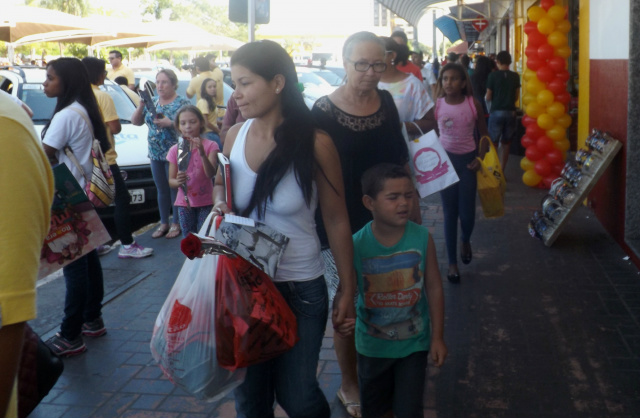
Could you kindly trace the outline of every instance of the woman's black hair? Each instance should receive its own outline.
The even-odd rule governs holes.
[[[92,125],[95,138],[99,140],[102,151],[105,152],[111,148],[103,118],[90,83],[88,74],[86,68],[78,58],[64,57],[51,61],[47,65],[47,69],[51,67],[61,82],[63,91],[61,95],[57,97],[57,102],[52,117],[60,111],[76,101],[85,108],[88,114]],[[43,129],[40,137],[44,138],[52,120],[49,120]]]
[[[233,53],[230,66],[239,65],[268,81],[273,80],[278,74],[285,78],[284,86],[279,94],[283,121],[274,132],[275,147],[260,166],[251,198],[249,204],[241,215],[248,216],[255,208],[258,212],[258,217],[263,218],[266,209],[267,201],[271,199],[278,184],[291,168],[302,191],[305,201],[309,207],[312,198],[314,173],[317,168],[314,151],[315,133],[315,123],[298,87],[297,73],[292,59],[280,45],[272,41],[264,40],[245,44]]]
[[[389,37],[381,37],[385,44],[385,50],[395,52],[396,56],[394,60],[394,65],[406,65],[409,58],[410,52],[408,46],[405,44],[399,44]]]
[[[214,100],[215,98],[209,95],[206,90],[206,85],[211,81],[212,81],[216,82],[216,89],[218,88],[217,83],[215,80],[211,78],[206,78],[203,82],[201,86],[200,97],[206,101],[209,109],[209,112],[216,112],[217,110],[216,104],[215,104]]]

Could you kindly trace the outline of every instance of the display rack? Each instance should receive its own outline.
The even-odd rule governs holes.
[[[576,196],[570,203],[563,206],[567,209],[561,212],[555,222],[550,222],[546,225],[553,232],[543,239],[545,246],[551,246],[560,234],[571,216],[582,203],[611,163],[614,158],[623,145],[617,140],[611,138],[598,160],[594,161],[593,166],[588,173],[584,173],[579,184],[575,189]]]

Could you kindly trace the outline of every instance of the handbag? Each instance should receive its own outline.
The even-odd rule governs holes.
[[[215,279],[219,257],[215,254],[208,254],[203,256],[185,260],[184,264],[176,280],[156,319],[150,344],[151,354],[164,373],[172,382],[197,398],[211,402],[219,400],[244,381],[246,370],[242,369],[232,371],[221,367],[218,363],[215,325],[216,283]],[[213,216],[211,212],[198,234],[205,235]]]
[[[79,113],[88,125],[92,133],[93,138],[91,150],[92,168],[91,177],[87,176],[78,160],[69,146],[64,147],[64,152],[86,179],[85,191],[91,203],[96,207],[106,207],[112,204],[115,198],[115,182],[111,171],[100,145],[99,140],[94,137],[92,125],[85,115],[80,111],[72,107],[71,109]]]
[[[477,172],[477,189],[482,205],[483,213],[486,218],[494,218],[504,216],[504,195],[506,188],[506,181],[503,174],[496,149],[492,142],[487,136],[483,136],[480,141],[479,146],[481,148],[483,141],[488,141],[489,146],[489,150],[485,155],[483,159],[478,158],[481,167]]]
[[[25,418],[30,414],[53,387],[64,370],[64,365],[61,359],[49,349],[39,336],[38,336],[28,324],[25,324],[23,345],[21,358],[18,373],[18,418]]]
[[[408,145],[410,156],[410,165],[412,169],[414,184],[421,198],[423,198],[442,190],[459,181],[459,178],[446,152],[442,146],[436,133],[433,130],[415,139],[408,141]]]

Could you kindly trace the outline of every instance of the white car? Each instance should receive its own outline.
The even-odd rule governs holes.
[[[140,126],[134,126],[130,120],[135,108],[131,100],[118,85],[107,79],[101,89],[109,93],[113,98],[123,131],[114,136],[118,156],[117,161],[132,198],[131,214],[157,211],[157,190],[153,181],[148,154],[148,129],[146,125]],[[55,98],[49,98],[44,94],[43,85],[46,73],[44,68],[32,66],[0,67],[0,88],[25,102],[34,112],[32,120],[35,126],[36,132],[40,134],[45,125],[52,117],[56,102]],[[101,216],[113,216],[113,205],[112,207],[98,210]]]

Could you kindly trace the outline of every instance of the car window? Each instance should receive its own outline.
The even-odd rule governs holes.
[[[34,114],[32,118],[33,122],[37,124],[44,124],[50,120],[54,111],[56,103],[56,99],[47,97],[44,92],[42,84],[23,84],[19,98],[31,108]]]
[[[102,86],[101,85],[100,89],[109,93],[113,100],[116,108],[117,113],[121,123],[131,123],[131,117],[136,108],[132,101],[120,87],[116,85],[109,84],[109,85],[106,84]]]
[[[335,73],[331,71],[319,71],[315,73],[315,74],[327,81],[327,82],[333,86],[338,86],[343,84],[343,78],[339,76]]]
[[[331,86],[328,82],[317,75],[313,73],[308,73],[298,72],[297,74],[298,78],[298,81],[302,83],[303,84],[312,84],[322,86]]]

